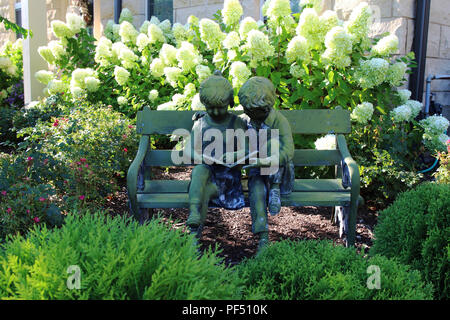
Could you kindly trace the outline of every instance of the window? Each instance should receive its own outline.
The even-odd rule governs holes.
[[[172,22],[173,22],[173,0],[147,0],[148,9],[147,12],[147,20],[149,20],[151,16],[155,16],[161,21],[168,19]]]

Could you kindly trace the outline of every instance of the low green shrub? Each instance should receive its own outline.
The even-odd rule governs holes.
[[[401,263],[408,264],[423,273],[425,279],[433,284],[435,288],[435,297],[441,299],[449,299],[449,283],[450,214],[450,189],[448,184],[425,183],[412,190],[400,194],[392,205],[379,213],[378,222],[374,230],[375,241],[370,254],[381,254],[387,257],[397,257]]]
[[[297,241],[285,240],[270,245],[256,257],[244,261],[237,269],[239,275],[245,283],[244,298],[255,298],[281,300],[292,300],[351,299],[432,299],[432,285],[423,283],[420,273],[385,257],[377,256],[367,260],[351,249],[338,246],[334,246],[330,241]],[[372,265],[379,267],[380,271],[380,289],[368,289],[369,278],[373,273],[368,267]]]
[[[143,225],[123,217],[112,218],[99,214],[86,214],[81,217],[76,212],[67,216],[63,228],[50,230],[45,227],[37,228],[30,232],[27,238],[20,236],[10,239],[0,250],[0,298],[5,299],[239,299],[241,295],[240,281],[233,270],[225,268],[221,260],[211,251],[206,252],[199,258],[193,236],[184,233],[180,230],[171,230],[159,218]],[[76,286],[70,266],[78,266],[80,270],[80,289],[69,289],[68,283]]]

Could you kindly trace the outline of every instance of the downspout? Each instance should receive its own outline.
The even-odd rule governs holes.
[[[151,17],[153,14],[153,0],[146,0],[145,3],[145,20],[150,21]]]
[[[410,75],[409,84],[409,89],[411,92],[411,99],[423,102],[424,76],[425,72],[427,43],[430,11],[430,0],[416,0],[416,8],[414,28],[413,50],[417,63],[417,67],[412,69],[413,73]]]
[[[114,0],[114,23],[118,24],[119,22],[120,14],[122,10],[122,0]]]

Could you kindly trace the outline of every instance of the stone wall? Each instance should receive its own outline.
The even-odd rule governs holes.
[[[16,0],[0,0],[0,14],[3,18],[4,17],[10,21],[15,22],[15,6]],[[0,28],[0,47],[1,47],[8,41],[14,41],[16,37],[14,32],[10,30],[6,30],[3,24],[4,23],[1,23]]]

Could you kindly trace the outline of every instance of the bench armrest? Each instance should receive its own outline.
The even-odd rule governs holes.
[[[137,202],[137,197],[138,179],[139,171],[143,162],[149,146],[149,136],[144,134],[140,139],[138,151],[135,158],[131,164],[128,170],[127,177],[127,186],[129,201],[131,212],[137,219],[139,213]]]
[[[358,199],[359,194],[360,190],[360,179],[359,168],[357,164],[350,154],[347,145],[344,135],[338,134],[336,138],[338,148],[342,156],[343,162],[347,165],[350,175],[351,191],[351,195],[352,199]]]

